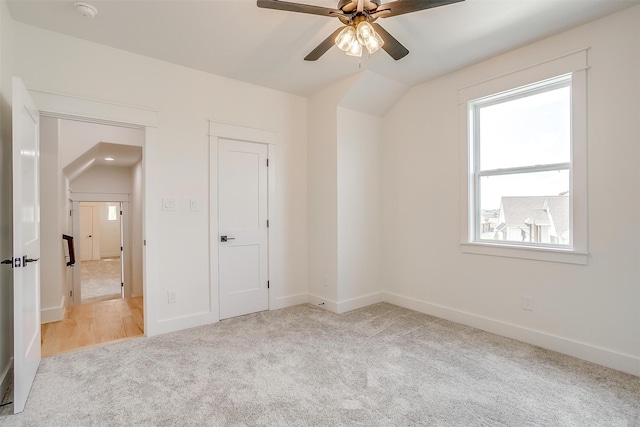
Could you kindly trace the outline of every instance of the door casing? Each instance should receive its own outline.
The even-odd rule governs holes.
[[[286,303],[279,303],[278,296],[280,273],[277,261],[277,253],[279,221],[277,214],[276,174],[277,168],[277,143],[276,132],[268,130],[252,128],[238,125],[214,121],[210,121],[210,175],[210,233],[209,238],[210,246],[210,309],[216,321],[220,319],[219,304],[219,282],[217,265],[219,260],[218,239],[219,234],[218,201],[218,147],[220,139],[228,139],[248,142],[268,144],[267,156],[269,160],[268,175],[268,216],[269,220],[268,239],[268,266],[270,287],[269,292],[269,310],[285,307]]]

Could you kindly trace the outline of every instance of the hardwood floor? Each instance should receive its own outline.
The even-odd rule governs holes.
[[[143,300],[141,296],[131,298],[106,301],[67,307],[63,321],[42,324],[42,357],[48,357],[104,343],[140,336],[144,334],[143,311]]]

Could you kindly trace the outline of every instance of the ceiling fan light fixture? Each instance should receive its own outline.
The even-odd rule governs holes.
[[[355,28],[351,26],[347,26],[339,33],[335,40],[335,44],[342,50],[346,52],[350,50],[352,43],[357,40],[356,32]]]

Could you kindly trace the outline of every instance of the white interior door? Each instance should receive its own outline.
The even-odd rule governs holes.
[[[261,144],[220,139],[218,147],[219,153],[218,181],[219,231],[219,265],[220,319],[238,316],[268,309],[268,200],[267,145]]]
[[[12,122],[13,130],[13,256],[14,260],[13,277],[14,307],[14,413],[23,412],[41,358],[40,321],[40,272],[38,260],[40,256],[39,149],[39,114],[24,85],[20,79],[14,77],[12,90],[13,112]]]
[[[81,261],[88,261],[93,260],[93,206],[80,206],[80,231],[81,239],[80,243]]]

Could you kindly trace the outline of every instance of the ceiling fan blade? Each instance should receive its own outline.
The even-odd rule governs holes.
[[[380,35],[384,42],[382,48],[396,61],[406,56],[410,52],[404,46],[381,26],[376,23],[372,23],[373,26],[376,32]]]
[[[343,30],[344,27],[340,27],[322,42],[303,59],[306,61],[316,61],[333,46],[335,45],[335,39],[339,33]]]
[[[382,17],[390,17],[431,8],[443,6],[463,1],[466,0],[399,0],[387,3],[385,3],[378,7],[377,11],[390,10],[391,13]]]
[[[327,16],[340,16],[344,14],[340,9],[334,9],[311,5],[274,0],[257,0],[257,7],[263,8],[288,11]]]

